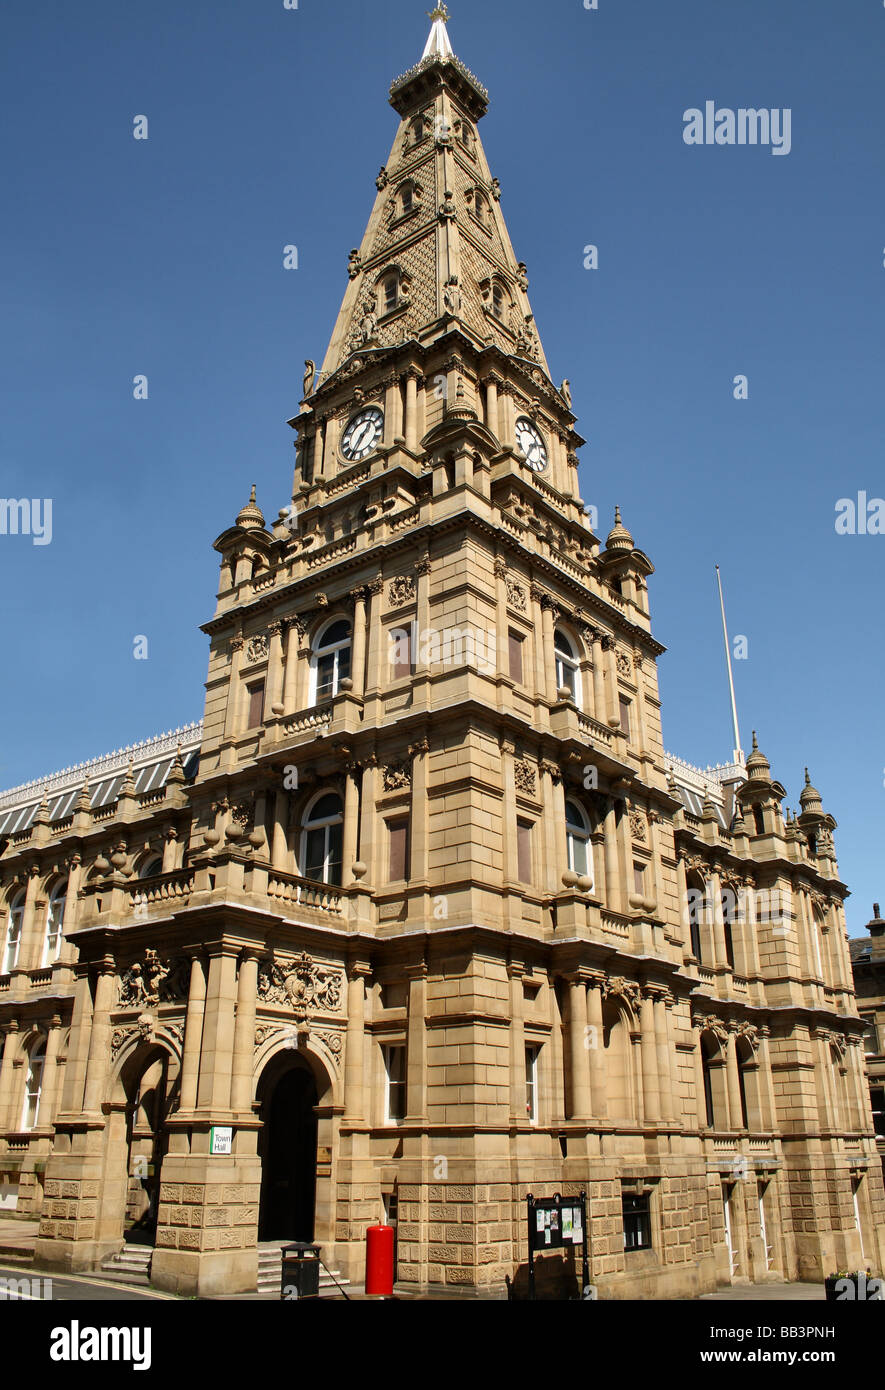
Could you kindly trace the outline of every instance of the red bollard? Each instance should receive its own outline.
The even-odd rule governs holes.
[[[378,1224],[367,1228],[365,1294],[392,1298],[393,1290],[394,1246],[394,1227],[386,1225]]]

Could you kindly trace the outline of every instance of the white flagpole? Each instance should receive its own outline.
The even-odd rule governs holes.
[[[722,621],[732,713],[734,740],[733,758],[735,762],[744,765],[744,754],[741,748],[730,648],[726,619],[720,570],[718,564],[715,567],[717,575]]]

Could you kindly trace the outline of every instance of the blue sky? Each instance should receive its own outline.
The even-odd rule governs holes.
[[[753,727],[795,806],[806,762],[834,817],[853,935],[885,892],[882,580],[885,537],[835,535],[838,498],[883,495],[884,7],[875,1],[755,0],[729,7],[703,0],[601,0],[592,12],[579,0],[453,2],[450,34],[457,53],[491,91],[491,111],[480,127],[517,254],[528,263],[532,304],[555,380],[568,376],[583,435],[581,486],[606,532],[615,502],[657,570],[650,583],[655,633],[670,650],[659,662],[666,746],[699,765],[728,759],[732,744],[714,570],[722,565],[731,630],[749,643],[735,670],[744,746]],[[288,11],[280,0],[156,0],[144,7],[94,0],[78,6],[5,0],[0,77],[4,181],[0,494],[54,499],[52,544],[0,536],[0,585],[5,661],[0,785],[5,787],[200,717],[208,646],[197,625],[213,613],[217,568],[211,542],[231,521],[253,482],[268,516],[288,501],[294,453],[286,420],[297,408],[305,357],[322,358],[346,282],[347,251],[360,241],[397,122],[386,89],[420,55],[429,27],[426,2],[309,0]],[[685,145],[682,112],[710,100],[720,107],[791,108],[792,150]],[[284,271],[282,247],[298,245],[300,270]],[[132,140],[133,116],[148,115],[149,140]],[[148,401],[132,399],[135,374],[148,375]],[[599,270],[583,269],[583,247],[599,246]],[[749,399],[733,399],[735,375],[747,374]],[[133,659],[135,636],[148,636],[149,660]]]

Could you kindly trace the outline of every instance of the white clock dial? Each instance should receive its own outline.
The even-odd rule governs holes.
[[[349,460],[356,461],[366,458],[376,447],[383,433],[384,416],[382,410],[376,406],[370,406],[363,409],[350,420],[344,432],[341,443],[342,454]]]
[[[546,468],[548,460],[547,450],[543,437],[533,422],[529,418],[522,416],[516,422],[515,429],[517,444],[524,454],[531,468],[535,471],[542,471]]]

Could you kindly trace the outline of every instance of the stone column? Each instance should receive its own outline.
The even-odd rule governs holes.
[[[296,712],[296,703],[298,696],[297,688],[299,629],[296,621],[291,620],[288,625],[286,637],[286,654],[284,680],[283,702],[284,714],[290,715]]]
[[[363,764],[359,850],[361,861],[366,867],[366,876],[361,882],[363,886],[376,882],[377,869],[376,860],[377,855],[376,838],[380,818],[376,815],[379,770],[376,756],[373,751],[365,759]]]
[[[592,663],[593,697],[593,717],[602,724],[607,723],[606,690],[602,639],[604,635],[594,629],[592,635],[592,645],[591,649]]]
[[[238,635],[230,641],[231,659],[228,683],[224,733],[224,739],[227,741],[235,738],[239,730],[240,676],[240,671],[244,646],[244,639]]]
[[[726,1054],[726,1068],[728,1099],[730,1118],[730,1129],[744,1129],[742,1110],[739,1074],[739,1061],[737,1053],[737,1035],[732,1028],[728,1035]]]
[[[391,447],[397,438],[402,436],[402,399],[399,378],[394,375],[386,384],[385,397],[385,444]]]
[[[79,1115],[83,1108],[83,1095],[93,1015],[93,1001],[88,969],[85,965],[80,968],[76,981],[71,1033],[65,1070],[61,1109],[67,1114]]]
[[[409,876],[413,882],[427,883],[429,872],[428,855],[429,813],[427,789],[428,783],[429,742],[426,737],[409,746],[409,753],[412,759],[411,776],[411,800],[408,850],[410,859]]]
[[[505,885],[516,885],[518,881],[515,775],[514,770],[514,745],[509,738],[503,736],[500,740],[502,779],[502,815],[503,865]]]
[[[406,404],[405,437],[406,447],[413,453],[417,452],[418,439],[417,398],[417,385],[419,374],[416,369],[410,368],[406,374]]]
[[[587,984],[581,975],[568,977],[569,1018],[568,1023],[570,1090],[570,1119],[588,1120],[591,1115],[591,1085],[589,1051],[587,1045]]]
[[[530,592],[532,623],[532,643],[534,658],[535,680],[535,697],[543,700],[547,695],[547,680],[546,659],[541,602],[545,595],[537,586],[531,585]]]
[[[770,1131],[778,1129],[777,1107],[774,1090],[769,1039],[769,1031],[767,1025],[760,1025],[758,1032],[758,1045],[760,1092],[760,1103],[763,1113],[763,1124],[765,1129]]]
[[[180,1079],[179,1111],[190,1111],[195,1107],[196,1101],[206,993],[206,978],[204,965],[200,956],[196,955],[192,958]]]
[[[389,641],[381,617],[383,602],[383,581],[380,575],[365,587],[370,600],[368,621],[368,669],[366,690],[371,695],[387,688],[390,679],[389,662]]]
[[[620,878],[622,897],[622,911],[626,913],[630,911],[629,897],[633,890],[633,862],[632,843],[630,833],[629,811],[626,800],[623,800],[620,818],[616,817],[616,823],[618,846],[618,855],[620,867]]]
[[[427,553],[418,562],[415,567],[417,582],[416,615],[413,635],[412,663],[416,676],[429,674],[429,663],[422,658],[427,652],[429,644],[426,635],[430,628],[430,583],[431,561]]]
[[[592,1112],[595,1117],[607,1117],[607,1094],[606,1071],[604,1052],[604,1031],[602,993],[603,981],[597,978],[589,981],[587,996],[588,1012],[588,1022],[591,1028],[588,1040],[591,1044],[589,1054]]]
[[[367,591],[364,586],[355,591],[352,663],[351,674],[354,695],[362,698],[365,688],[365,663],[367,628]]]
[[[269,640],[269,655],[267,677],[267,704],[272,714],[279,715],[284,714],[283,691],[283,668],[282,621],[274,620],[268,624]]]
[[[409,985],[407,1041],[407,1073],[406,1118],[408,1122],[424,1121],[426,1114],[426,967],[423,961],[418,964],[405,967]]]
[[[544,673],[545,683],[543,689],[547,699],[551,704],[557,699],[554,636],[554,621],[557,610],[552,600],[545,596],[541,603],[543,643]]]
[[[19,1021],[13,1017],[0,1030],[5,1033],[2,1061],[0,1065],[0,1131],[17,1127],[9,1117],[13,1094],[13,1080],[14,1076],[13,1061],[19,1039]]]
[[[46,1044],[39,1103],[36,1123],[38,1128],[46,1128],[52,1124],[56,1107],[58,1074],[57,1065],[58,1050],[61,1038],[61,1016],[56,1014],[51,1018]]]
[[[106,959],[100,963],[94,998],[94,1006],[87,1064],[83,1104],[84,1113],[94,1115],[100,1113],[110,1061],[110,1011],[113,1006],[116,981],[115,967],[112,961]]]
[[[364,1083],[365,1007],[365,982],[371,973],[368,964],[361,962],[352,962],[348,968],[347,1003],[347,1018],[344,1063],[344,1099],[346,1120],[361,1122],[367,1118],[367,1100]]]
[[[652,995],[646,988],[642,996],[640,1008],[641,1050],[643,1089],[643,1115],[645,1123],[659,1121],[661,1117],[660,1088],[658,1068],[657,1039],[655,1029],[654,1002]]]
[[[345,887],[354,882],[353,865],[356,859],[358,830],[359,826],[359,788],[357,779],[360,766],[356,761],[346,764],[344,810],[342,845],[342,882]]]
[[[728,966],[726,949],[724,920],[722,908],[722,893],[721,880],[718,871],[712,870],[706,884],[707,894],[711,898],[712,916],[712,938],[714,961],[715,967]]]
[[[622,912],[624,905],[624,896],[618,870],[616,808],[613,798],[609,798],[603,822],[605,883],[605,906],[614,912]]]
[[[605,655],[606,677],[607,705],[606,722],[613,728],[620,728],[620,713],[616,658],[616,641],[610,634],[603,634],[601,644]]]
[[[707,1123],[704,1072],[702,1042],[702,1030],[698,1020],[692,1019],[692,1026],[695,1045],[694,1050],[695,1072],[696,1107],[699,1126],[706,1127]]]
[[[73,853],[68,861],[69,869],[62,928],[63,939],[60,956],[60,960],[69,962],[76,949],[68,943],[68,934],[76,928],[78,905],[78,895],[82,872],[82,857],[78,851]]]
[[[246,1111],[251,1109],[251,1089],[253,1056],[254,1052],[257,993],[258,959],[254,951],[244,950],[240,964],[237,991],[237,1002],[233,1046],[233,1063],[230,1092],[230,1106],[232,1110]]]
[[[282,788],[277,790],[274,801],[274,818],[271,857],[271,863],[272,869],[284,872],[288,871],[290,867],[289,859],[288,838],[289,792]]]
[[[495,665],[497,678],[510,677],[508,656],[509,636],[507,613],[507,593],[506,586],[507,566],[503,558],[497,556],[494,561],[494,567],[496,598],[496,654]],[[523,669],[523,682],[527,674]]]
[[[497,378],[490,376],[486,384],[486,426],[496,439],[499,439],[498,396],[498,385]]]
[[[237,954],[232,946],[218,948],[210,958],[200,1071],[198,1085],[198,1109],[225,1113],[229,1107],[230,1087],[234,1054],[234,1017],[236,994]]]
[[[666,1122],[672,1122],[675,1117],[675,1110],[672,1083],[672,1052],[669,1021],[669,1009],[670,1001],[664,993],[657,993],[654,998],[654,1022],[660,1091],[660,1118]]]
[[[565,799],[562,778],[558,768],[551,764],[542,762],[539,768],[542,788],[542,801],[545,809],[541,819],[545,845],[544,864],[545,887],[547,891],[555,893],[562,890],[562,876],[568,869],[567,856],[565,818]]]
[[[40,881],[39,866],[35,863],[28,866],[27,873],[26,893],[22,918],[17,961],[14,971],[26,971],[39,966],[42,952],[42,941],[34,939],[39,935],[35,929],[36,902]]]
[[[689,955],[694,955],[691,940],[690,920],[687,879],[684,852],[678,849],[676,856],[677,889],[680,919],[680,929],[684,948]]]
[[[513,960],[508,967],[510,991],[510,1110],[512,1123],[525,1124],[527,1120],[526,1103],[526,1089],[525,1040],[524,1023],[524,964]]]

